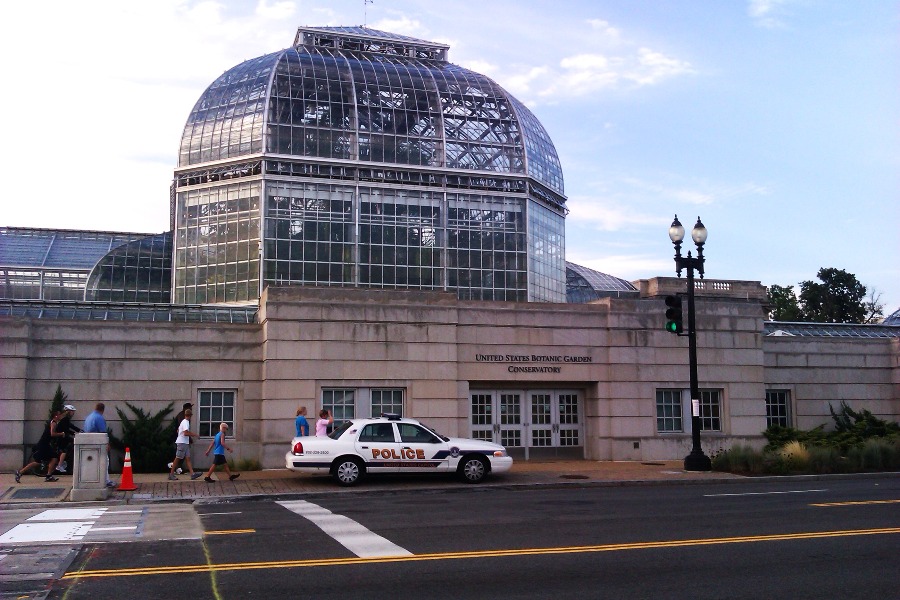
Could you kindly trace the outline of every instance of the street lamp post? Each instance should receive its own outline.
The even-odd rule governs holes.
[[[711,471],[711,460],[702,451],[700,440],[700,397],[698,379],[694,281],[694,274],[696,270],[701,280],[704,275],[704,264],[703,247],[707,238],[707,230],[699,218],[692,231],[691,235],[697,249],[697,256],[693,258],[689,250],[686,257],[681,256],[681,245],[686,231],[676,216],[669,230],[669,236],[675,247],[676,276],[681,277],[681,271],[686,269],[687,283],[688,334],[689,342],[689,368],[691,401],[692,451],[684,460],[684,469],[688,471]]]

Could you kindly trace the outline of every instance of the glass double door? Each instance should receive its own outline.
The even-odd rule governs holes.
[[[536,390],[479,390],[470,392],[472,437],[502,444],[508,449],[524,449],[527,458],[529,449],[579,448],[583,446],[583,419],[580,394],[577,390]]]

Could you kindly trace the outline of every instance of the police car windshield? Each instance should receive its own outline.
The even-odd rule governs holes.
[[[342,424],[332,430],[328,435],[331,439],[339,439],[352,425],[352,421],[347,420],[342,423]]]
[[[449,439],[448,437],[441,434],[432,428],[427,425],[423,424],[425,423],[419,423],[442,440],[446,442],[450,440]]]

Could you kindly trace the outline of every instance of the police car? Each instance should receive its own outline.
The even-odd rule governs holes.
[[[489,442],[464,438],[447,438],[417,421],[393,415],[385,415],[379,418],[346,420],[326,437],[294,437],[290,451],[285,455],[286,469],[298,472],[331,474],[338,483],[345,486],[355,485],[365,475],[375,473],[457,473],[462,480],[469,483],[480,483],[490,472],[499,473],[510,471],[513,461],[503,446]]]

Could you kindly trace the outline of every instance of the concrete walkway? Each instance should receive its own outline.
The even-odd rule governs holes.
[[[608,485],[636,483],[725,480],[747,479],[730,473],[684,471],[682,461],[628,462],[566,460],[562,461],[517,461],[509,473],[489,477],[481,484],[473,486],[450,476],[374,476],[351,488],[340,487],[329,477],[293,473],[285,469],[243,472],[236,481],[230,481],[220,472],[213,477],[220,479],[215,483],[207,483],[201,478],[191,481],[187,475],[180,475],[178,481],[168,481],[168,473],[133,474],[135,491],[111,490],[107,503],[212,500],[308,494],[356,493],[360,492],[491,487],[567,485]],[[22,476],[21,483],[16,484],[12,473],[2,473],[0,477],[0,505],[67,502],[71,487],[71,476],[61,475],[58,482],[45,482],[42,478],[31,475]],[[113,474],[113,479],[118,483],[121,476]]]

